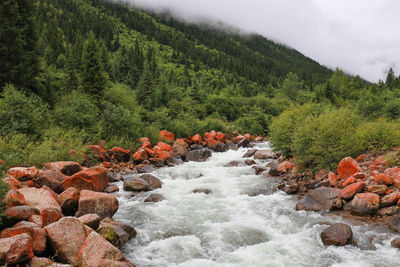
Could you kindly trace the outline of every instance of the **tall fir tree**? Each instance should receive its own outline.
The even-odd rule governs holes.
[[[394,87],[394,82],[396,78],[395,77],[394,72],[392,68],[390,68],[386,78],[385,83],[387,87],[392,88]]]
[[[136,88],[137,92],[137,98],[140,104],[143,104],[144,108],[151,109],[152,104],[153,88],[154,85],[153,80],[153,75],[150,69],[150,67],[147,61],[146,61],[144,65],[144,68],[139,82]]]

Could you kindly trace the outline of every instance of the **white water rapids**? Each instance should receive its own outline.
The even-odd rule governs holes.
[[[263,175],[255,175],[252,167],[223,167],[233,160],[243,161],[242,156],[248,149],[239,149],[239,151],[229,151],[215,154],[205,162],[189,162],[178,166],[161,168],[152,173],[163,182],[162,188],[151,192],[145,192],[130,198],[132,192],[124,192],[120,183],[119,201],[121,206],[114,218],[135,227],[138,233],[137,237],[130,240],[122,249],[125,256],[138,267],[155,266],[203,267],[224,266],[309,266],[400,266],[400,251],[391,247],[390,243],[396,235],[392,233],[369,226],[365,222],[352,225],[353,234],[358,246],[332,247],[325,247],[320,238],[321,231],[327,227],[327,223],[340,222],[348,223],[341,216],[323,215],[312,212],[298,211],[294,209],[297,198],[276,190],[277,180]],[[144,203],[144,199],[152,193],[161,193],[166,200],[156,203]],[[209,189],[213,193],[192,193],[196,189]],[[268,143],[257,144],[257,148],[268,148]],[[258,161],[260,166],[267,162]]]

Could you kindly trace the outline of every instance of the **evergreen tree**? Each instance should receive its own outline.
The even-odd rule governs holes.
[[[0,4],[0,88],[8,83],[13,83],[16,87],[35,89],[34,79],[39,69],[37,49],[37,41],[34,0],[2,0]]]
[[[137,98],[140,104],[143,104],[144,108],[151,109],[152,104],[153,86],[153,76],[148,63],[147,60],[144,65],[144,67],[142,75],[140,80],[136,88],[137,92]]]
[[[104,70],[100,58],[99,48],[94,35],[91,31],[88,38],[85,42],[81,62],[82,65],[81,80],[82,78],[81,85],[84,92],[98,97],[102,95],[104,89],[106,88],[108,80],[108,75]]]
[[[393,88],[394,84],[395,78],[394,72],[392,68],[390,68],[385,81],[386,86],[390,88]]]

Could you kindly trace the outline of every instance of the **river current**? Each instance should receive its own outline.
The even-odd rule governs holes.
[[[205,162],[189,162],[178,166],[161,168],[152,173],[163,182],[162,188],[131,197],[132,193],[122,191],[122,183],[118,184],[120,188],[118,195],[120,207],[114,218],[135,227],[138,233],[137,237],[130,240],[122,249],[125,256],[138,267],[162,266],[197,267],[230,266],[241,267],[264,266],[332,266],[339,267],[400,266],[400,250],[391,247],[390,243],[396,235],[386,230],[360,222],[351,225],[357,246],[333,247],[325,247],[320,238],[320,232],[330,224],[336,222],[351,223],[339,216],[294,210],[298,198],[276,190],[278,180],[267,176],[254,174],[254,170],[250,166],[240,167],[223,167],[234,160],[243,161],[242,156],[247,149],[215,153]],[[157,203],[145,203],[144,199],[152,193],[162,194],[165,200]],[[256,144],[256,148],[269,148],[268,143]],[[211,194],[192,192],[199,190],[211,190]],[[262,166],[267,162],[257,161]]]

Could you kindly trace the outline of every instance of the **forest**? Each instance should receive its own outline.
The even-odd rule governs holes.
[[[259,35],[227,32],[209,25],[185,24],[167,14],[153,14],[121,4],[97,0],[3,0],[0,5],[0,159],[12,166],[30,166],[57,160],[80,160],[87,144],[94,144],[105,139],[107,148],[117,146],[135,149],[138,145],[137,140],[144,135],[155,141],[160,130],[166,129],[181,137],[212,130],[228,132],[236,131],[269,136],[275,149],[283,151],[287,156],[294,156],[299,167],[313,169],[334,166],[344,156],[353,156],[367,151],[382,152],[400,144],[400,79],[391,68],[385,81],[373,84],[357,76],[351,76],[338,69],[334,71],[281,44],[270,41]]]

